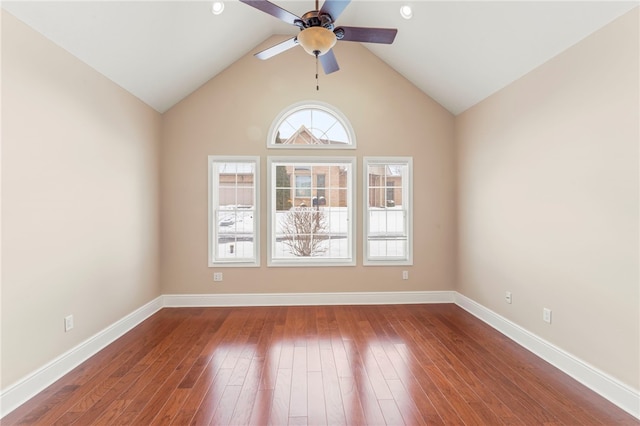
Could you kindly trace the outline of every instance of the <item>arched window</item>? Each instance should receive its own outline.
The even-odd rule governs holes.
[[[345,116],[335,108],[329,105],[315,101],[306,101],[289,106],[277,116],[270,129],[267,143],[269,148],[304,149],[355,149],[356,145],[354,132]]]

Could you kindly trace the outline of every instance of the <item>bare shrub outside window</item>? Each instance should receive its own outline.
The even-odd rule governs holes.
[[[291,252],[295,256],[304,257],[317,256],[321,255],[327,251],[326,242],[328,236],[326,232],[328,225],[324,212],[310,207],[296,207],[287,212],[281,224],[281,232],[284,236],[283,243],[288,246]]]

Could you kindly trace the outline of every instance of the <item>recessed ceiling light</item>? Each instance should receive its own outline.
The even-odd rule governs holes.
[[[411,19],[412,17],[412,10],[410,6],[408,5],[403,5],[402,7],[401,5],[400,12],[401,16],[405,19]]]
[[[214,15],[218,15],[222,13],[224,9],[224,2],[222,1],[214,1],[212,7],[212,12]]]

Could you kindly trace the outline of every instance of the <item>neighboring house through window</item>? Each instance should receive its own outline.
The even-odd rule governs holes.
[[[364,162],[364,217],[364,264],[395,264],[408,265],[412,264],[412,159],[408,157],[365,157]]]
[[[209,156],[209,266],[259,266],[259,220],[258,216],[259,208],[258,196],[259,190],[259,157],[233,157]]]
[[[289,107],[279,114],[271,127],[268,138],[268,148],[307,149],[355,149],[355,135],[346,118],[336,108],[317,101],[306,101]]]

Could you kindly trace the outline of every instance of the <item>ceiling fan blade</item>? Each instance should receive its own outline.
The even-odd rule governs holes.
[[[275,17],[285,22],[290,24],[295,25],[296,20],[298,21],[302,20],[298,16],[266,0],[241,0],[239,1],[255,8]]]
[[[320,12],[329,14],[334,22],[341,15],[344,10],[349,4],[351,0],[326,0],[321,8]]]
[[[344,31],[344,35],[341,39],[338,35],[338,40],[360,42],[391,44],[394,40],[397,33],[397,29],[377,28],[351,27],[346,27],[342,26],[333,31],[337,36],[340,31]]]
[[[323,55],[318,57],[321,63],[325,74],[329,74],[339,70],[339,67],[336,58],[334,54],[333,49],[331,49]]]
[[[263,60],[268,59],[276,55],[285,51],[298,45],[297,36],[292,38],[284,41],[271,47],[257,53],[253,56]]]

